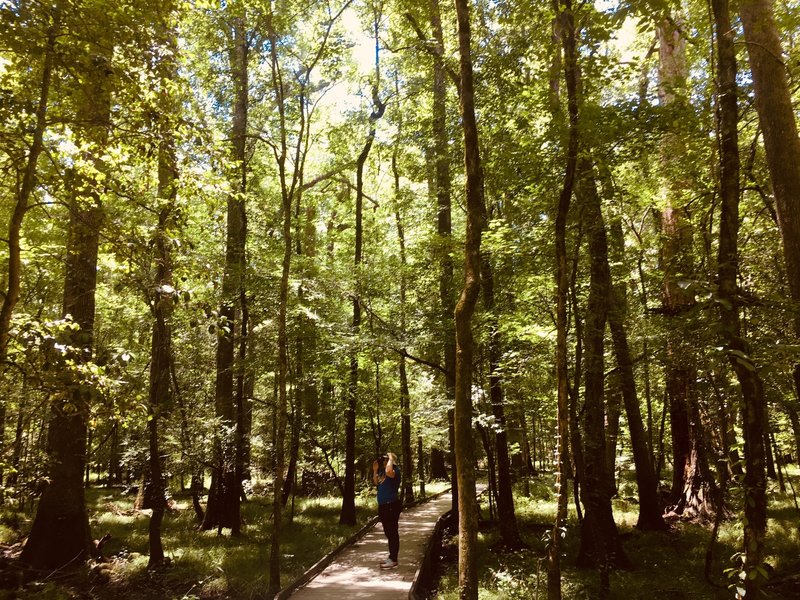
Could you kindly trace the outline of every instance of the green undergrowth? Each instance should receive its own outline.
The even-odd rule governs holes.
[[[101,488],[91,488],[87,492],[92,532],[96,538],[110,532],[111,538],[103,548],[103,553],[110,560],[63,579],[56,577],[44,582],[33,582],[21,589],[0,592],[0,598],[34,598],[38,600],[87,599],[117,599],[144,600],[237,598],[245,600],[267,598],[272,501],[270,497],[253,495],[242,506],[243,526],[241,536],[231,537],[228,529],[219,537],[216,531],[204,532],[198,530],[190,497],[175,495],[175,510],[169,511],[163,523],[162,539],[169,566],[156,572],[147,571],[149,514],[132,510],[135,496]],[[375,513],[373,491],[366,489],[356,499],[358,524],[352,528],[338,525],[341,498],[297,498],[291,520],[292,507],[287,504],[282,535],[281,582],[284,587],[364,525]],[[11,544],[30,528],[30,517],[7,510],[0,522],[0,543]],[[438,492],[445,484],[428,486],[428,495]]]
[[[621,483],[619,498],[614,500],[614,514],[627,556],[633,564],[633,570],[612,572],[610,598],[624,600],[732,599],[735,595],[729,586],[736,582],[736,572],[725,573],[735,566],[732,557],[742,546],[742,527],[740,513],[740,493],[729,496],[734,517],[722,523],[714,549],[711,576],[714,586],[705,579],[704,566],[712,525],[682,521],[672,522],[670,531],[661,533],[641,532],[635,529],[638,513],[634,482],[625,481]],[[556,508],[552,476],[532,479],[529,496],[524,496],[520,487],[515,488],[515,506],[521,532],[529,550],[509,553],[500,546],[498,533],[493,523],[486,522],[481,525],[478,544],[480,600],[544,600],[547,596],[546,541]],[[770,482],[766,561],[774,570],[765,591],[765,598],[779,600],[800,598],[800,513],[795,506],[791,490],[781,494],[775,482]],[[569,519],[563,548],[562,569],[562,593],[564,599],[593,599],[599,597],[599,575],[597,571],[577,569],[574,565],[581,536],[571,498]],[[436,598],[440,600],[457,600],[457,539],[448,539],[443,553],[447,561]],[[800,472],[794,470],[792,479],[800,484]],[[488,509],[482,501],[482,517],[488,517]]]

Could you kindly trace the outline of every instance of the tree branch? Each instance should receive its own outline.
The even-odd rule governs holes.
[[[409,23],[416,34],[426,52],[435,58],[439,58],[442,62],[445,70],[456,88],[460,97],[461,92],[460,87],[460,76],[449,63],[444,55],[437,51],[435,47],[431,45],[430,41],[423,31],[413,15],[408,11],[404,16]]]
[[[331,179],[335,179],[337,175],[340,175],[343,170],[350,167],[355,163],[350,162],[338,166],[302,184],[301,191],[305,191],[324,181]]]

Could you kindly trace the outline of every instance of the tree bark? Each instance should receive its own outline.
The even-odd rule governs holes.
[[[413,451],[411,437],[411,411],[405,348],[403,348],[399,363],[400,396],[401,430],[402,464],[405,470],[403,474],[403,502],[407,504],[414,501],[413,473]],[[394,181],[394,188],[395,220],[398,236],[401,269],[400,274],[400,333],[405,338],[407,331],[407,283],[408,264],[406,250],[405,230],[401,214],[402,202],[400,176],[398,164],[399,139],[395,144],[392,159],[392,170]],[[402,117],[398,125],[398,138],[402,131]],[[397,81],[396,88],[400,88]]]
[[[565,81],[568,89],[568,134],[565,175],[556,209],[555,230],[556,330],[556,361],[558,444],[556,486],[558,497],[557,511],[548,548],[548,600],[560,600],[562,596],[561,581],[561,558],[562,532],[566,524],[568,502],[567,457],[570,441],[569,422],[570,418],[569,371],[567,343],[569,284],[566,244],[566,225],[575,183],[579,137],[579,114],[577,98],[577,42],[571,0],[565,0],[554,22],[555,37],[563,44]],[[558,11],[558,2],[554,6]]]
[[[424,462],[423,441],[423,437],[419,434],[417,441],[418,476],[420,484],[419,494],[422,499],[426,496],[425,487],[425,475]]]
[[[91,394],[77,372],[65,369],[63,388],[52,402],[48,427],[48,460],[49,482],[42,495],[29,537],[22,552],[21,561],[36,569],[51,570],[78,566],[91,555],[93,546],[85,500],[83,478],[87,457],[87,431]],[[70,334],[69,357],[78,366],[92,361],[94,334],[95,302],[99,233],[103,220],[101,202],[102,180],[77,169],[73,172],[69,219],[62,315],[71,317],[78,329]],[[111,111],[112,71],[107,46],[91,41],[87,44],[90,49],[80,66],[85,76],[75,126],[78,139],[89,146],[85,157],[100,174],[106,170],[101,158],[107,145]]]
[[[784,408],[790,421],[794,439],[795,463],[800,463],[800,414],[798,414],[798,410],[790,400],[786,400],[781,403]]]
[[[449,478],[449,474],[446,467],[445,458],[445,454],[443,450],[436,446],[431,447],[430,470],[430,475],[429,473],[430,480],[445,480]]]
[[[433,152],[437,209],[437,228],[439,259],[439,291],[446,397],[452,406],[455,398],[455,376],[456,342],[453,317],[455,308],[454,262],[451,254],[452,234],[451,174],[448,131],[447,126],[447,71],[445,61],[444,39],[439,0],[429,0],[429,15],[434,46],[432,80],[433,109],[432,116]],[[457,467],[454,453],[453,410],[448,412],[449,446],[451,468],[452,508],[454,519],[457,523],[458,504]]]
[[[572,311],[571,315],[574,322],[574,336],[575,340],[574,363],[572,378],[572,386],[567,380],[567,388],[569,399],[569,424],[570,446],[565,449],[570,451],[569,458],[574,469],[573,478],[573,495],[576,512],[580,524],[583,520],[583,513],[580,490],[585,478],[585,465],[583,454],[582,432],[580,427],[578,414],[579,394],[582,378],[583,350],[584,335],[583,320],[578,295],[578,274],[583,236],[583,225],[584,217],[582,207],[579,212],[577,234],[575,238],[571,269],[569,277],[569,298]],[[569,319],[567,325],[567,332],[569,328]]]
[[[616,477],[616,459],[620,434],[620,425],[622,406],[621,386],[618,373],[608,378],[608,384],[605,395],[605,418],[606,456],[606,466],[609,486],[613,498],[618,492],[618,485]]]
[[[282,508],[285,507],[291,494],[296,493],[294,489],[300,452],[300,442],[303,419],[303,410],[305,402],[305,382],[302,323],[299,328],[301,330],[295,342],[296,346],[296,381],[294,399],[291,416],[291,434],[289,448],[289,460],[283,484],[281,499]],[[298,292],[302,295],[302,289]]]
[[[668,335],[667,348],[666,385],[669,402],[673,465],[672,498],[676,502],[684,490],[685,470],[689,460],[691,446],[687,404],[693,391],[692,384],[696,378],[691,367],[691,360],[680,361],[684,354],[676,338],[680,338],[680,333]],[[660,219],[664,240],[661,252],[661,258],[665,274],[662,304],[667,315],[675,315],[693,303],[693,297],[680,288],[677,281],[680,276],[690,276],[692,270],[683,254],[689,254],[692,232],[688,219],[679,208],[675,208],[676,198],[681,190],[679,183],[677,189],[671,189],[667,207]],[[668,106],[681,101],[686,82],[685,41],[673,20],[664,18],[656,27],[659,46],[659,98],[662,105]],[[675,134],[668,134],[663,141],[662,161],[668,168],[681,153]]]
[[[167,50],[156,67],[156,74],[162,86],[159,96],[162,103],[159,109],[157,128],[159,141],[158,156],[158,196],[160,207],[155,242],[156,281],[148,299],[154,320],[153,325],[151,349],[148,413],[148,422],[150,493],[149,506],[152,510],[149,526],[149,568],[160,567],[164,562],[164,553],[161,535],[161,528],[166,508],[166,485],[160,453],[158,424],[162,411],[168,408],[171,403],[171,365],[172,317],[175,292],[173,286],[171,244],[170,234],[175,225],[178,173],[174,124],[179,104],[172,89],[177,75],[177,45],[172,25],[168,22],[172,6],[164,6],[163,22],[157,24]]]
[[[247,227],[245,209],[245,197],[247,188],[246,142],[249,100],[248,73],[248,47],[246,21],[242,14],[232,17],[232,47],[230,53],[230,67],[234,93],[231,130],[232,154],[232,190],[227,199],[226,249],[222,286],[222,302],[219,316],[220,324],[216,356],[215,412],[222,428],[215,442],[215,463],[205,516],[202,526],[203,530],[230,528],[232,535],[239,535],[241,525],[240,504],[241,483],[237,480],[236,465],[237,461],[236,452],[237,428],[234,395],[235,346],[237,331],[241,336],[241,293],[244,286]]]
[[[23,448],[23,436],[25,424],[23,405],[21,402],[18,407],[14,441],[11,461],[12,471],[8,479],[8,483],[9,487],[15,487],[20,479],[25,480],[24,477],[20,478],[22,468],[21,463]],[[23,379],[22,399],[26,397],[27,384]]]
[[[620,373],[620,382],[634,461],[639,501],[639,509],[637,528],[646,531],[667,529],[662,514],[663,510],[658,495],[658,482],[652,460],[652,439],[648,445],[648,438],[643,424],[625,323],[627,315],[627,296],[624,282],[612,280],[611,293],[611,303],[608,315],[615,357]],[[611,243],[613,262],[618,263],[622,261],[624,249],[624,242],[620,221],[614,221],[611,226]]]
[[[628,564],[618,535],[611,504],[613,492],[607,468],[604,399],[604,336],[611,290],[607,238],[601,212],[600,197],[596,188],[592,162],[586,157],[578,159],[577,195],[583,202],[586,210],[590,264],[590,286],[585,327],[585,400],[583,412],[583,441],[585,478],[582,483],[581,498],[585,511],[581,529],[581,542],[577,562],[580,567],[597,566],[601,573],[601,586],[605,594],[608,590],[608,574],[613,567],[624,567]]]
[[[688,517],[709,515],[715,512],[714,480],[708,467],[706,445],[701,422],[693,417],[699,413],[698,400],[695,383],[697,379],[696,355],[685,320],[685,313],[695,305],[694,294],[682,283],[694,275],[691,216],[683,198],[689,185],[685,180],[683,158],[687,152],[682,139],[675,131],[663,136],[661,144],[661,163],[667,189],[667,207],[661,216],[662,234],[661,262],[664,273],[662,308],[670,323],[667,342],[666,388],[668,393],[673,455],[672,512]],[[686,104],[686,87],[687,71],[684,34],[681,29],[681,17],[665,18],[656,25],[659,44],[659,98],[663,107],[679,108]]]
[[[755,103],[763,136],[765,153],[775,198],[775,206],[783,247],[788,282],[793,303],[800,303],[800,143],[784,57],[777,26],[775,20],[772,0],[743,0],[739,6],[755,93]],[[793,311],[795,335],[800,338],[800,311],[795,307]],[[794,380],[796,391],[800,397],[800,363],[794,367]]]
[[[481,237],[486,218],[483,194],[483,178],[475,113],[469,10],[468,0],[455,0],[457,18],[460,61],[460,109],[464,139],[466,178],[465,192],[467,212],[464,286],[455,309],[456,352],[455,367],[455,406],[454,417],[459,519],[459,595],[462,600],[478,600],[477,560],[477,506],[472,433],[472,364],[474,345],[471,321],[480,291],[481,281]]]
[[[286,177],[287,127],[285,116],[284,84],[278,73],[276,36],[273,29],[270,46],[273,59],[272,65],[276,100],[281,120],[281,160],[279,165],[282,195],[283,247],[284,251],[283,255],[280,284],[279,300],[278,343],[278,402],[275,408],[276,431],[274,444],[275,458],[273,473],[273,506],[272,517],[273,523],[270,550],[270,571],[269,596],[274,595],[281,589],[280,576],[280,553],[285,459],[284,445],[287,425],[288,395],[288,373],[289,367],[287,321],[289,280],[293,247],[292,235],[293,195],[287,187]]]
[[[250,439],[252,424],[252,393],[248,393],[248,386],[253,383],[252,367],[249,363],[250,343],[252,326],[250,317],[249,304],[243,281],[239,294],[239,302],[241,310],[240,332],[236,362],[236,376],[234,397],[235,429],[235,479],[238,483],[239,492],[241,502],[246,500],[244,481],[250,478],[249,471]]]
[[[730,20],[728,0],[712,0],[718,63],[718,120],[720,147],[720,193],[722,202],[718,257],[719,306],[724,340],[727,347],[729,361],[739,381],[743,398],[745,474],[744,479],[744,533],[745,569],[748,573],[744,582],[747,597],[758,597],[765,579],[759,570],[763,562],[767,502],[764,469],[764,443],[766,436],[766,409],[762,382],[741,327],[737,281],[738,270],[739,188],[740,163],[738,145],[737,71],[733,29]],[[759,104],[759,92],[771,95],[780,82],[772,81],[766,90],[755,74],[766,63],[775,63],[779,71],[771,74],[779,78],[785,73],[772,56],[765,56],[763,48],[751,48],[753,42],[774,44],[778,37],[765,39],[755,34],[754,29],[761,33],[761,27],[767,29],[771,21],[769,12],[759,12],[760,24],[753,23],[754,11],[768,9],[767,2],[744,2],[741,7],[756,88],[756,103]],[[800,175],[800,166],[794,162],[781,165],[782,170]],[[798,151],[794,158],[800,158],[800,143],[795,129],[793,141]],[[792,200],[796,203],[800,190],[800,176]],[[763,111],[766,107],[762,105],[759,109],[766,140]],[[788,118],[794,123],[790,102]],[[792,135],[790,130],[783,130],[783,135]],[[797,220],[798,214],[793,214],[788,218]],[[780,196],[775,185],[776,200]],[[800,271],[795,271],[794,276],[800,276]]]

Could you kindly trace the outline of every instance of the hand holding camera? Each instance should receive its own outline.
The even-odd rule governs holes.
[[[388,459],[388,455],[380,455],[376,457],[373,463],[373,471],[376,473],[385,466],[386,462]]]

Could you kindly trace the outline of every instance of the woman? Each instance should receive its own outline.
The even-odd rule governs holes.
[[[398,563],[399,539],[398,522],[402,507],[398,493],[400,488],[401,470],[396,463],[397,459],[396,455],[390,452],[374,461],[373,466],[373,481],[377,488],[377,497],[379,517],[388,541],[389,549],[389,557],[379,565],[383,569],[389,569],[397,567]]]

